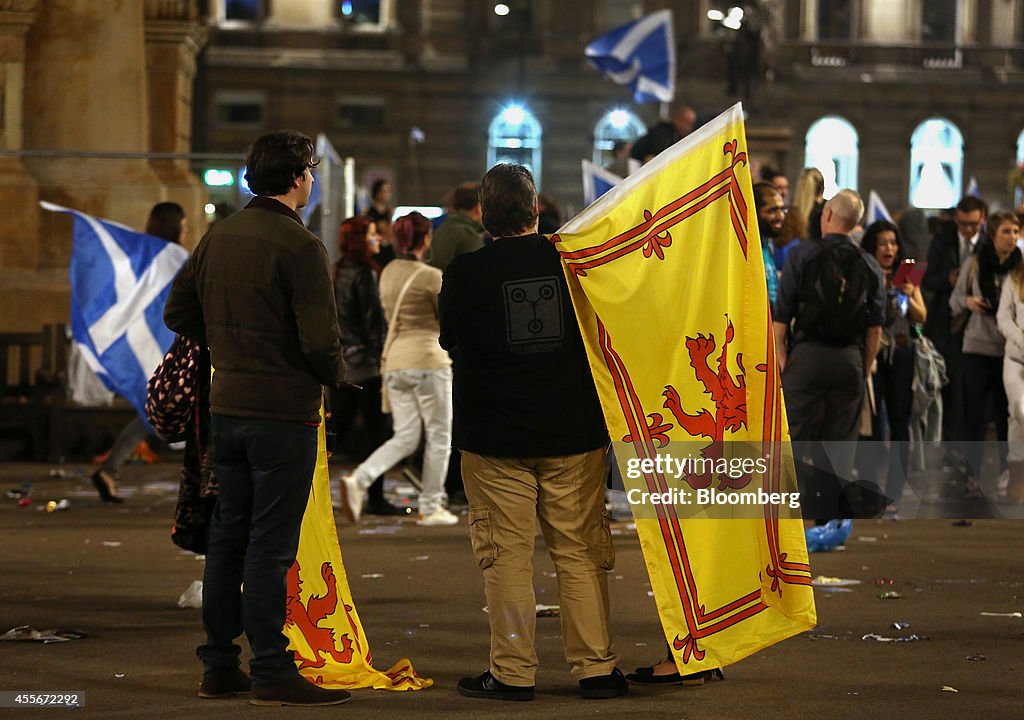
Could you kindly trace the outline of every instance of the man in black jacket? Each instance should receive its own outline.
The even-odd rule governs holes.
[[[954,210],[954,222],[944,224],[932,239],[928,254],[928,265],[922,281],[922,289],[929,294],[925,332],[945,359],[949,383],[943,390],[943,436],[948,441],[959,441],[965,438],[964,404],[961,371],[961,348],[963,340],[962,331],[954,333],[951,328],[950,296],[956,284],[962,262],[973,252],[988,210],[985,203],[977,197],[964,196]]]
[[[492,245],[454,259],[445,272],[439,301],[440,345],[454,353],[454,443],[460,448],[474,554],[483,571],[491,628],[490,668],[480,676],[461,679],[457,688],[463,696],[507,700],[533,700],[537,658],[535,648],[535,603],[532,566],[535,528],[538,518],[557,572],[565,654],[584,698],[607,698],[625,694],[628,689],[610,646],[606,571],[613,568],[614,556],[604,503],[604,452],[608,436],[557,250],[537,230],[537,196],[532,176],[522,165],[498,164],[485,175],[480,190],[483,224],[496,240]]]
[[[220,492],[211,525],[203,588],[203,621],[208,641],[196,650],[205,667],[199,697],[217,698],[249,692],[250,680],[239,668],[240,647],[233,642],[244,630],[250,642],[253,705],[332,705],[350,699],[346,690],[326,690],[300,677],[282,631],[285,621],[287,572],[295,560],[301,524],[315,467],[322,386],[340,383],[344,372],[326,250],[317,237],[305,229],[296,211],[307,203],[313,180],[310,170],[316,163],[311,139],[293,131],[278,131],[258,138],[246,154],[247,180],[256,197],[243,210],[211,227],[174,283],[165,308],[165,322],[173,331],[209,346],[215,372],[211,389],[212,461]]]

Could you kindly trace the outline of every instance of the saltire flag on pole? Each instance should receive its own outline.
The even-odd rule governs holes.
[[[318,685],[342,689],[370,688],[401,691],[431,687],[434,681],[417,676],[408,659],[401,659],[386,671],[375,670],[369,644],[353,600],[341,554],[331,499],[325,437],[325,423],[322,419],[319,427],[317,460],[311,490],[302,522],[296,559],[287,576],[286,622],[283,630],[300,674]]]
[[[681,674],[721,667],[816,625],[816,616],[803,525],[797,512],[767,499],[744,510],[700,501],[698,491],[758,498],[797,490],[771,322],[740,104],[670,148],[600,198],[552,237],[561,256],[601,403],[634,514],[640,541],[665,635]],[[744,443],[752,466],[731,464]],[[667,461],[669,453],[690,463],[681,470]],[[643,492],[670,501],[643,503]],[[694,466],[694,457],[715,462]]]
[[[617,84],[630,86],[636,103],[661,101],[667,103],[673,101],[675,90],[675,45],[671,10],[662,10],[611,31],[588,44],[584,52],[591,65],[603,72]]]
[[[46,202],[40,202],[44,209],[74,216],[73,244],[69,270],[71,293],[71,321],[73,338],[87,362],[107,388],[128,400],[145,420],[146,384],[176,336],[163,322],[163,309],[171,283],[188,258],[188,251],[181,246],[110,221]]]
[[[866,215],[866,222],[869,226],[872,223],[882,220],[890,222],[894,222],[892,216],[876,191],[871,190],[869,194],[869,200]]]
[[[584,204],[589,205],[623,180],[621,177],[584,159],[582,163],[582,171],[584,195]]]
[[[969,179],[968,185],[964,196],[980,198],[980,190],[978,182],[975,176],[971,176]]]

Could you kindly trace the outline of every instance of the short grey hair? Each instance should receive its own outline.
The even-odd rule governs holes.
[[[860,221],[864,214],[864,203],[858,193],[850,189],[843,189],[826,202],[826,208],[832,210],[834,216],[845,226],[847,231],[852,230]]]

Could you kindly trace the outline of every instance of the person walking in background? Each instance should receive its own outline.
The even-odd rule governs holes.
[[[793,202],[789,209],[782,228],[776,241],[776,252],[775,257],[776,265],[780,270],[784,267],[787,254],[801,241],[815,237],[820,239],[820,211],[816,215],[817,229],[812,228],[810,218],[822,197],[824,189],[824,180],[818,168],[805,168],[799,177],[793,197]]]
[[[536,618],[533,566],[536,526],[538,519],[557,573],[565,655],[584,698],[608,698],[626,694],[629,686],[616,666],[609,626],[607,571],[614,567],[614,553],[604,503],[604,457],[608,436],[557,250],[538,230],[538,198],[531,173],[522,165],[497,164],[484,176],[480,190],[483,224],[496,240],[480,251],[457,257],[446,271],[440,297],[441,345],[455,355],[455,443],[463,452],[463,474],[470,507],[470,533],[474,555],[482,571],[492,640],[489,667],[482,675],[460,679],[457,691],[466,697],[516,701],[533,700],[537,660],[535,645]]]
[[[888,473],[885,489],[889,512],[896,513],[904,487],[908,466],[915,355],[913,339],[927,312],[920,288],[908,281],[897,287],[894,282],[903,259],[901,237],[897,226],[887,221],[877,221],[866,228],[862,243],[862,250],[876,259],[883,273],[886,298],[882,338],[872,378],[876,409],[873,419],[871,440],[877,444],[885,441],[882,406],[888,419],[888,434],[891,442]],[[870,452],[861,453],[861,480],[875,477],[879,454],[873,447]]]
[[[760,182],[753,185],[755,205],[755,211],[757,215],[770,308],[774,308],[777,299],[779,283],[779,278],[773,258],[773,239],[777,237],[782,227],[786,212],[781,195],[770,182]]]
[[[636,140],[630,151],[630,157],[640,162],[645,163],[692,132],[695,125],[697,116],[693,109],[685,105],[676,105],[672,110],[668,120],[662,120],[648,130],[647,134]]]
[[[966,429],[964,387],[961,368],[964,327],[958,323],[957,329],[951,326],[952,316],[950,298],[958,279],[961,266],[973,252],[980,236],[980,230],[988,212],[984,202],[972,196],[965,196],[955,207],[952,222],[942,222],[931,241],[928,253],[928,263],[921,287],[928,295],[928,314],[925,331],[945,360],[949,383],[943,391],[943,438],[953,445],[947,459],[953,464],[961,464],[963,451],[957,444],[966,439]]]
[[[391,232],[390,232],[394,209],[392,205],[393,192],[391,182],[385,178],[379,178],[371,185],[370,204],[363,214],[374,223],[377,231],[381,237],[380,248],[373,258],[379,269],[383,269],[395,256],[395,252],[390,243]]]
[[[1008,402],[1008,474],[1006,486],[1000,491],[1013,504],[1024,504],[1024,262],[1018,262],[1010,272],[1008,278],[1003,284],[998,309],[996,313],[998,328],[1006,340],[1003,363],[1003,380]],[[1012,232],[1012,223],[1004,222],[1004,227],[1010,224]]]
[[[126,463],[138,447],[155,458],[146,441],[151,436],[150,431],[141,417],[136,416],[121,430],[112,447],[103,459],[99,468],[91,475],[91,480],[102,501],[108,503],[122,503],[123,499],[117,492],[116,486],[119,479],[121,467]],[[172,202],[160,202],[151,209],[144,231],[145,233],[162,239],[170,243],[181,245],[188,231],[185,212],[179,204]]]
[[[876,260],[853,244],[849,234],[864,214],[863,202],[854,190],[842,190],[827,202],[821,218],[823,241],[801,242],[789,256],[782,273],[773,327],[792,440],[804,447],[794,447],[794,455],[798,460],[808,453],[814,457],[815,474],[798,476],[806,514],[819,520],[838,517],[838,499],[831,499],[831,489],[822,485],[830,473],[844,481],[852,476],[864,389],[879,346],[885,301],[883,276]],[[824,442],[837,443],[830,459],[825,451]],[[813,502],[819,492],[821,501]]]
[[[246,179],[255,196],[245,208],[210,229],[176,280],[168,297],[164,315],[168,328],[209,348],[214,374],[211,389],[212,461],[220,492],[210,529],[203,586],[203,622],[208,640],[196,650],[205,667],[199,697],[218,698],[251,692],[253,705],[333,705],[350,699],[348,691],[324,689],[300,676],[283,630],[286,618],[286,576],[296,557],[301,523],[308,500],[315,467],[323,387],[340,384],[345,374],[326,250],[318,237],[306,230],[297,211],[307,204],[313,183],[312,168],[317,164],[312,139],[294,131],[276,131],[258,138],[246,153]],[[234,641],[245,630],[252,651],[251,680],[239,667],[240,648]]]
[[[785,175],[771,166],[767,165],[761,169],[760,176],[762,181],[772,184],[781,196],[784,204],[788,202],[789,188],[789,182]]]
[[[382,396],[381,359],[387,328],[378,288],[378,270],[372,257],[379,252],[380,238],[374,222],[362,216],[346,219],[340,226],[339,245],[341,256],[334,269],[334,289],[343,354],[347,365],[346,384],[332,389],[332,417],[338,440],[348,438],[358,415],[363,426],[354,450],[357,462],[365,461],[390,435],[389,421],[382,410]],[[406,515],[406,511],[391,504],[384,496],[384,477],[382,473],[368,488],[366,513],[377,515]]]
[[[452,411],[451,360],[439,344],[438,293],[441,287],[441,271],[426,264],[422,259],[431,246],[431,223],[422,213],[414,212],[396,220],[392,229],[396,259],[381,272],[380,293],[388,323],[382,365],[386,401],[392,414],[394,434],[341,482],[341,505],[348,518],[357,522],[361,514],[366,490],[378,477],[415,452],[424,433],[426,437],[417,524],[423,526],[455,525],[459,518],[447,510],[443,486],[450,454]]]
[[[947,487],[947,494],[962,492],[964,499],[975,499],[981,497],[978,480],[981,476],[984,444],[990,414],[993,410],[999,447],[998,458],[1000,472],[1007,469],[1005,446],[1008,432],[1008,401],[1003,380],[1003,372],[1005,339],[998,326],[996,317],[1004,284],[1010,271],[1021,263],[1022,255],[1016,244],[1019,236],[1019,223],[1013,213],[1003,211],[991,214],[986,225],[987,231],[961,265],[949,304],[954,315],[969,313],[963,332],[962,361],[962,374],[965,405],[967,474],[962,488],[955,479]]]
[[[458,255],[484,247],[482,237],[484,230],[480,223],[481,217],[479,201],[479,185],[474,182],[467,182],[456,187],[452,193],[450,206],[451,210],[438,228],[434,231],[429,254],[429,264],[443,272],[450,262]]]

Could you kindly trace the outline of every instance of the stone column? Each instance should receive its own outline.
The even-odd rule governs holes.
[[[26,35],[37,16],[39,0],[0,0],[0,149],[7,151],[19,151],[23,149],[24,124],[22,111],[25,81]],[[20,158],[13,156],[0,156],[0,193],[5,199],[6,211],[0,214],[0,270],[17,269],[35,269],[38,264],[38,245],[36,241],[38,233],[38,189],[34,179]]]
[[[147,0],[145,6],[145,46],[149,126],[149,148],[151,152],[188,154],[191,150],[191,134],[193,107],[193,88],[196,70],[196,58],[206,39],[206,30],[198,25],[194,0]],[[163,199],[177,202],[185,209],[190,230],[185,242],[190,247],[194,247],[206,226],[203,208],[207,199],[205,187],[193,172],[187,160],[153,159],[150,165],[165,185],[166,193]]]
[[[26,159],[26,163],[38,182],[40,198],[139,228],[144,224],[151,206],[165,197],[164,185],[146,158],[138,155],[149,151],[150,137],[144,33],[144,5],[136,0],[46,0],[29,34],[26,55],[26,86],[33,90],[24,99],[25,115],[33,120],[25,125],[25,148],[59,153],[54,157]],[[70,222],[66,217],[44,212],[40,214],[39,264],[42,269],[66,267],[70,254]],[[105,158],[83,157],[83,153],[105,153]]]

